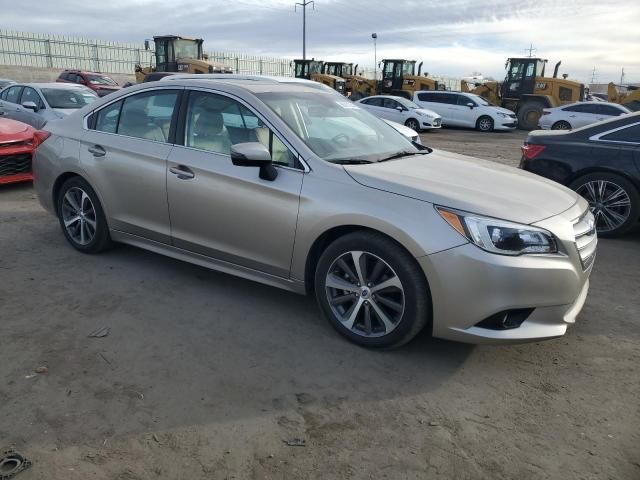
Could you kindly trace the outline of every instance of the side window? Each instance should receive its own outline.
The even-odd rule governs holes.
[[[117,133],[118,122],[123,101],[119,101],[108,106],[100,110],[96,113],[95,130],[110,133]]]
[[[585,113],[589,113],[591,112],[587,112],[584,105],[573,105],[562,109],[564,110],[562,111],[571,112]]]
[[[145,92],[125,98],[122,107],[118,124],[117,133],[123,135],[161,142],[167,142],[174,108],[178,94],[176,90],[157,90],[149,92]]]
[[[474,106],[478,106],[477,105],[474,100],[470,98],[463,95],[457,95],[457,105],[462,106],[467,106],[471,102]]]
[[[436,98],[435,100],[436,95],[434,95],[426,93],[419,93],[418,96],[418,100],[428,102],[436,102]]]
[[[22,104],[28,101],[34,102],[39,109],[44,108],[44,104],[40,96],[34,89],[29,87],[25,87],[22,93],[20,101]]]
[[[442,103],[456,105],[457,103],[457,99],[458,95],[452,94],[442,94]]]
[[[8,89],[5,100],[9,102],[15,103],[19,103],[19,99],[22,88],[23,87],[17,86],[15,86]]]
[[[368,99],[367,104],[372,106],[381,107],[383,103],[381,98],[370,98],[372,99]]]
[[[386,98],[384,98],[383,105],[384,108],[393,109],[395,109],[401,105],[396,101],[392,99]]]
[[[255,142],[261,142],[270,152],[274,163],[291,167],[297,167],[296,157],[256,115],[238,102],[221,95],[191,91],[189,98],[185,121],[184,142],[185,146],[196,148],[226,155],[230,155],[231,146],[238,143]]]
[[[610,116],[618,116],[623,114],[624,112],[614,107],[607,105],[598,105],[596,106],[597,112],[598,114]]]
[[[640,123],[617,131],[604,136],[600,137],[601,140],[609,141],[613,141],[628,142],[633,143],[640,144]]]

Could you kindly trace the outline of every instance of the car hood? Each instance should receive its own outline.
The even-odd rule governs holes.
[[[418,112],[419,112],[431,117],[435,117],[439,118],[440,116],[439,114],[431,110],[423,108],[419,108],[419,109],[414,110]]]
[[[526,224],[534,223],[565,211],[575,204],[578,198],[576,193],[556,183],[522,170],[488,161],[438,150],[429,154],[370,164],[344,166],[347,173],[357,182],[365,186],[452,208]]]

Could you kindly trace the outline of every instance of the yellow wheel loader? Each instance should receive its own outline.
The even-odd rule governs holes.
[[[196,74],[207,73],[233,73],[231,68],[220,63],[209,61],[207,55],[203,54],[203,40],[171,35],[153,37],[155,48],[155,65],[146,67],[136,65],[135,69],[136,81],[141,84],[144,80],[146,75],[153,72],[170,72]],[[145,48],[149,51],[149,41],[145,40]]]
[[[294,59],[295,71],[295,77],[315,81],[331,87],[340,93],[346,96],[346,83],[344,79],[339,76],[324,73],[324,62],[313,59],[310,60]]]
[[[415,67],[416,62],[412,60],[396,59],[385,59],[381,61],[382,67],[382,80],[378,83],[377,93],[400,96],[410,99],[412,99],[414,92],[424,90],[446,90],[445,85],[433,79],[429,78],[427,73],[421,76],[422,61],[419,65],[417,74],[416,76]]]
[[[608,88],[608,101],[611,102],[623,105],[633,111],[640,111],[640,87],[634,86],[617,86],[613,83],[609,83]]]
[[[566,74],[561,78],[557,78],[561,62],[557,63],[555,67],[553,77],[545,77],[546,59],[528,58],[509,58],[506,64],[507,74],[504,82],[488,82],[471,86],[467,81],[461,81],[461,91],[470,92],[481,96],[491,103],[514,111],[518,117],[519,128],[527,130],[536,129],[544,108],[554,107],[584,100],[585,92],[585,85],[566,79]]]
[[[343,78],[346,83],[346,95],[353,100],[358,100],[365,97],[377,94],[377,81],[374,79],[368,79],[357,74],[358,64],[339,62],[325,62],[324,65],[323,73]]]

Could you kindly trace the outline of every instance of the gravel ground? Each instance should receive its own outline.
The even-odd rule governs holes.
[[[423,335],[404,348],[389,352],[370,352],[342,340],[320,316],[313,300],[125,246],[97,256],[80,255],[65,243],[56,220],[41,210],[30,185],[0,187],[0,447],[13,446],[35,463],[19,479],[307,479],[594,479],[637,480],[640,476],[640,355],[639,234],[616,240],[601,240],[590,295],[577,324],[561,339],[519,346],[477,347],[431,339]],[[523,133],[490,134],[447,130],[422,135],[428,145],[517,164]],[[111,329],[105,338],[87,338],[100,326]],[[44,365],[48,373],[32,373]]]

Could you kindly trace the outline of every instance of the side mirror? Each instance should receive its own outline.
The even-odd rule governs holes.
[[[468,105],[467,106],[471,109],[473,109],[475,106],[475,104],[470,102],[466,104]]]
[[[395,108],[400,112],[401,112],[405,111],[405,108],[401,106],[399,106]]]
[[[26,101],[22,103],[22,105],[23,107],[33,111],[36,112],[39,110],[38,107],[35,102],[31,101]]]
[[[260,167],[259,177],[264,180],[272,181],[276,179],[278,174],[277,169],[273,166],[271,156],[267,148],[259,142],[249,142],[232,145],[230,153],[232,162],[235,166],[254,167]]]

